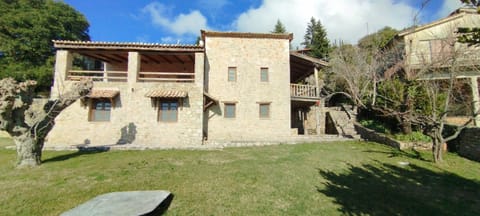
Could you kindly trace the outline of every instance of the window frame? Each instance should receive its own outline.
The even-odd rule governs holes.
[[[88,121],[91,122],[110,122],[111,120],[111,112],[113,108],[113,104],[111,100],[112,99],[102,98],[91,98],[90,101],[89,112]],[[104,120],[95,118],[97,112],[105,112],[104,114],[105,116],[103,117],[109,117]],[[99,103],[103,103],[102,109],[97,110],[97,104]],[[110,104],[109,108],[107,111],[105,104],[108,104],[106,103]]]
[[[166,123],[174,123],[178,122],[179,109],[180,103],[178,99],[160,99],[158,102],[157,121],[157,122]],[[165,111],[168,111],[169,115],[168,118],[170,118],[172,117],[170,112],[175,111],[175,113],[174,120],[167,120],[162,118]],[[168,108],[167,110],[163,110],[163,104],[168,104],[167,107]],[[176,105],[174,111],[172,108],[172,104],[175,103]]]
[[[261,102],[257,103],[259,104],[259,118],[262,119],[269,119],[271,116],[271,103],[269,102]],[[262,115],[262,111],[261,107],[263,106],[267,106],[267,115],[265,116]]]
[[[267,67],[261,67],[260,70],[260,82],[269,82],[269,68]],[[266,75],[265,73],[266,77],[266,80],[263,80],[263,76],[262,75],[265,70]]]
[[[424,41],[428,41],[430,56],[430,60],[431,62],[447,60],[444,58],[447,58],[455,52],[455,42],[452,42],[452,38],[436,38],[434,39],[426,40]]]
[[[231,66],[233,67],[228,67],[227,76],[227,81],[230,82],[236,82],[237,80],[237,67],[235,67]],[[230,80],[230,71],[233,70],[233,80]]]
[[[236,103],[234,102],[224,102],[224,118],[231,119],[235,119],[236,117],[236,109],[237,111]],[[232,106],[233,108],[233,116],[227,116],[227,106]]]

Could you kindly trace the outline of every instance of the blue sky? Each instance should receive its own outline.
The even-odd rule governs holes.
[[[307,24],[311,16],[321,20],[327,31],[328,36],[331,41],[342,40],[351,43],[356,43],[358,39],[385,26],[389,26],[399,29],[412,25],[414,15],[418,13],[422,0],[276,0],[160,0],[156,1],[138,0],[97,0],[93,1],[77,0],[63,0],[68,4],[85,15],[90,24],[90,33],[92,40],[97,41],[172,43],[194,43],[201,29],[225,31],[266,32],[271,31],[278,18],[286,25],[287,30],[294,33],[294,46],[299,46]],[[420,13],[417,22],[421,24],[446,16],[461,5],[458,0],[430,0],[426,7]]]

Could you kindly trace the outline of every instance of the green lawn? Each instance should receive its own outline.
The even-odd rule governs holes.
[[[92,198],[99,194],[116,191],[141,190],[170,190],[175,196],[166,215],[376,215],[480,215],[480,164],[451,154],[445,156],[446,162],[437,166],[431,162],[430,152],[401,152],[379,144],[360,142],[329,143],[239,148],[228,148],[223,150],[201,151],[172,150],[154,151],[119,151],[80,153],[76,152],[45,152],[43,166],[32,169],[14,169],[15,151],[0,149],[0,215],[56,215]],[[397,162],[410,162],[406,167]]]

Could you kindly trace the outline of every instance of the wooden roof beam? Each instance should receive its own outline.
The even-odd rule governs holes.
[[[121,63],[124,61],[111,57],[107,56],[103,54],[96,54],[96,55],[107,59],[111,59],[116,62]]]
[[[174,63],[167,58],[161,55],[158,56],[165,61],[170,64],[172,64]]]
[[[185,62],[176,55],[172,56],[178,61],[182,63],[183,64],[185,64]]]
[[[144,57],[151,61],[155,62],[156,64],[160,64],[160,62],[154,58],[149,55],[142,55],[142,57]]]
[[[84,56],[87,57],[100,60],[108,63],[112,63],[111,62],[109,59],[105,59],[105,58],[90,54],[83,53],[79,53],[79,54]]]

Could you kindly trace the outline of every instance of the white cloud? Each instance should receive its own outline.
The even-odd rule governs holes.
[[[462,4],[460,1],[456,0],[443,0],[443,3],[441,8],[436,15],[437,15],[438,18],[442,18],[447,16],[452,12],[462,6]]]
[[[198,35],[201,28],[202,29],[207,29],[207,19],[197,10],[192,11],[187,14],[180,14],[174,17],[169,17],[165,14],[169,14],[169,10],[166,6],[162,4],[157,2],[153,2],[144,7],[142,11],[145,13],[149,14],[153,24],[164,28],[173,33],[177,35],[191,34]]]
[[[264,0],[260,7],[251,9],[240,15],[233,25],[236,31],[257,32],[267,32],[273,30],[276,20],[280,19],[282,23],[286,26],[287,30],[294,33],[294,39],[293,44],[294,48],[300,44],[303,39],[307,24],[312,16],[320,20],[322,24],[326,29],[330,41],[341,40],[351,43],[356,43],[359,39],[367,34],[367,25],[369,34],[386,26],[390,26],[397,29],[402,29],[409,26],[413,23],[412,19],[416,9],[403,2],[395,0],[361,0],[357,1],[345,0]]]

